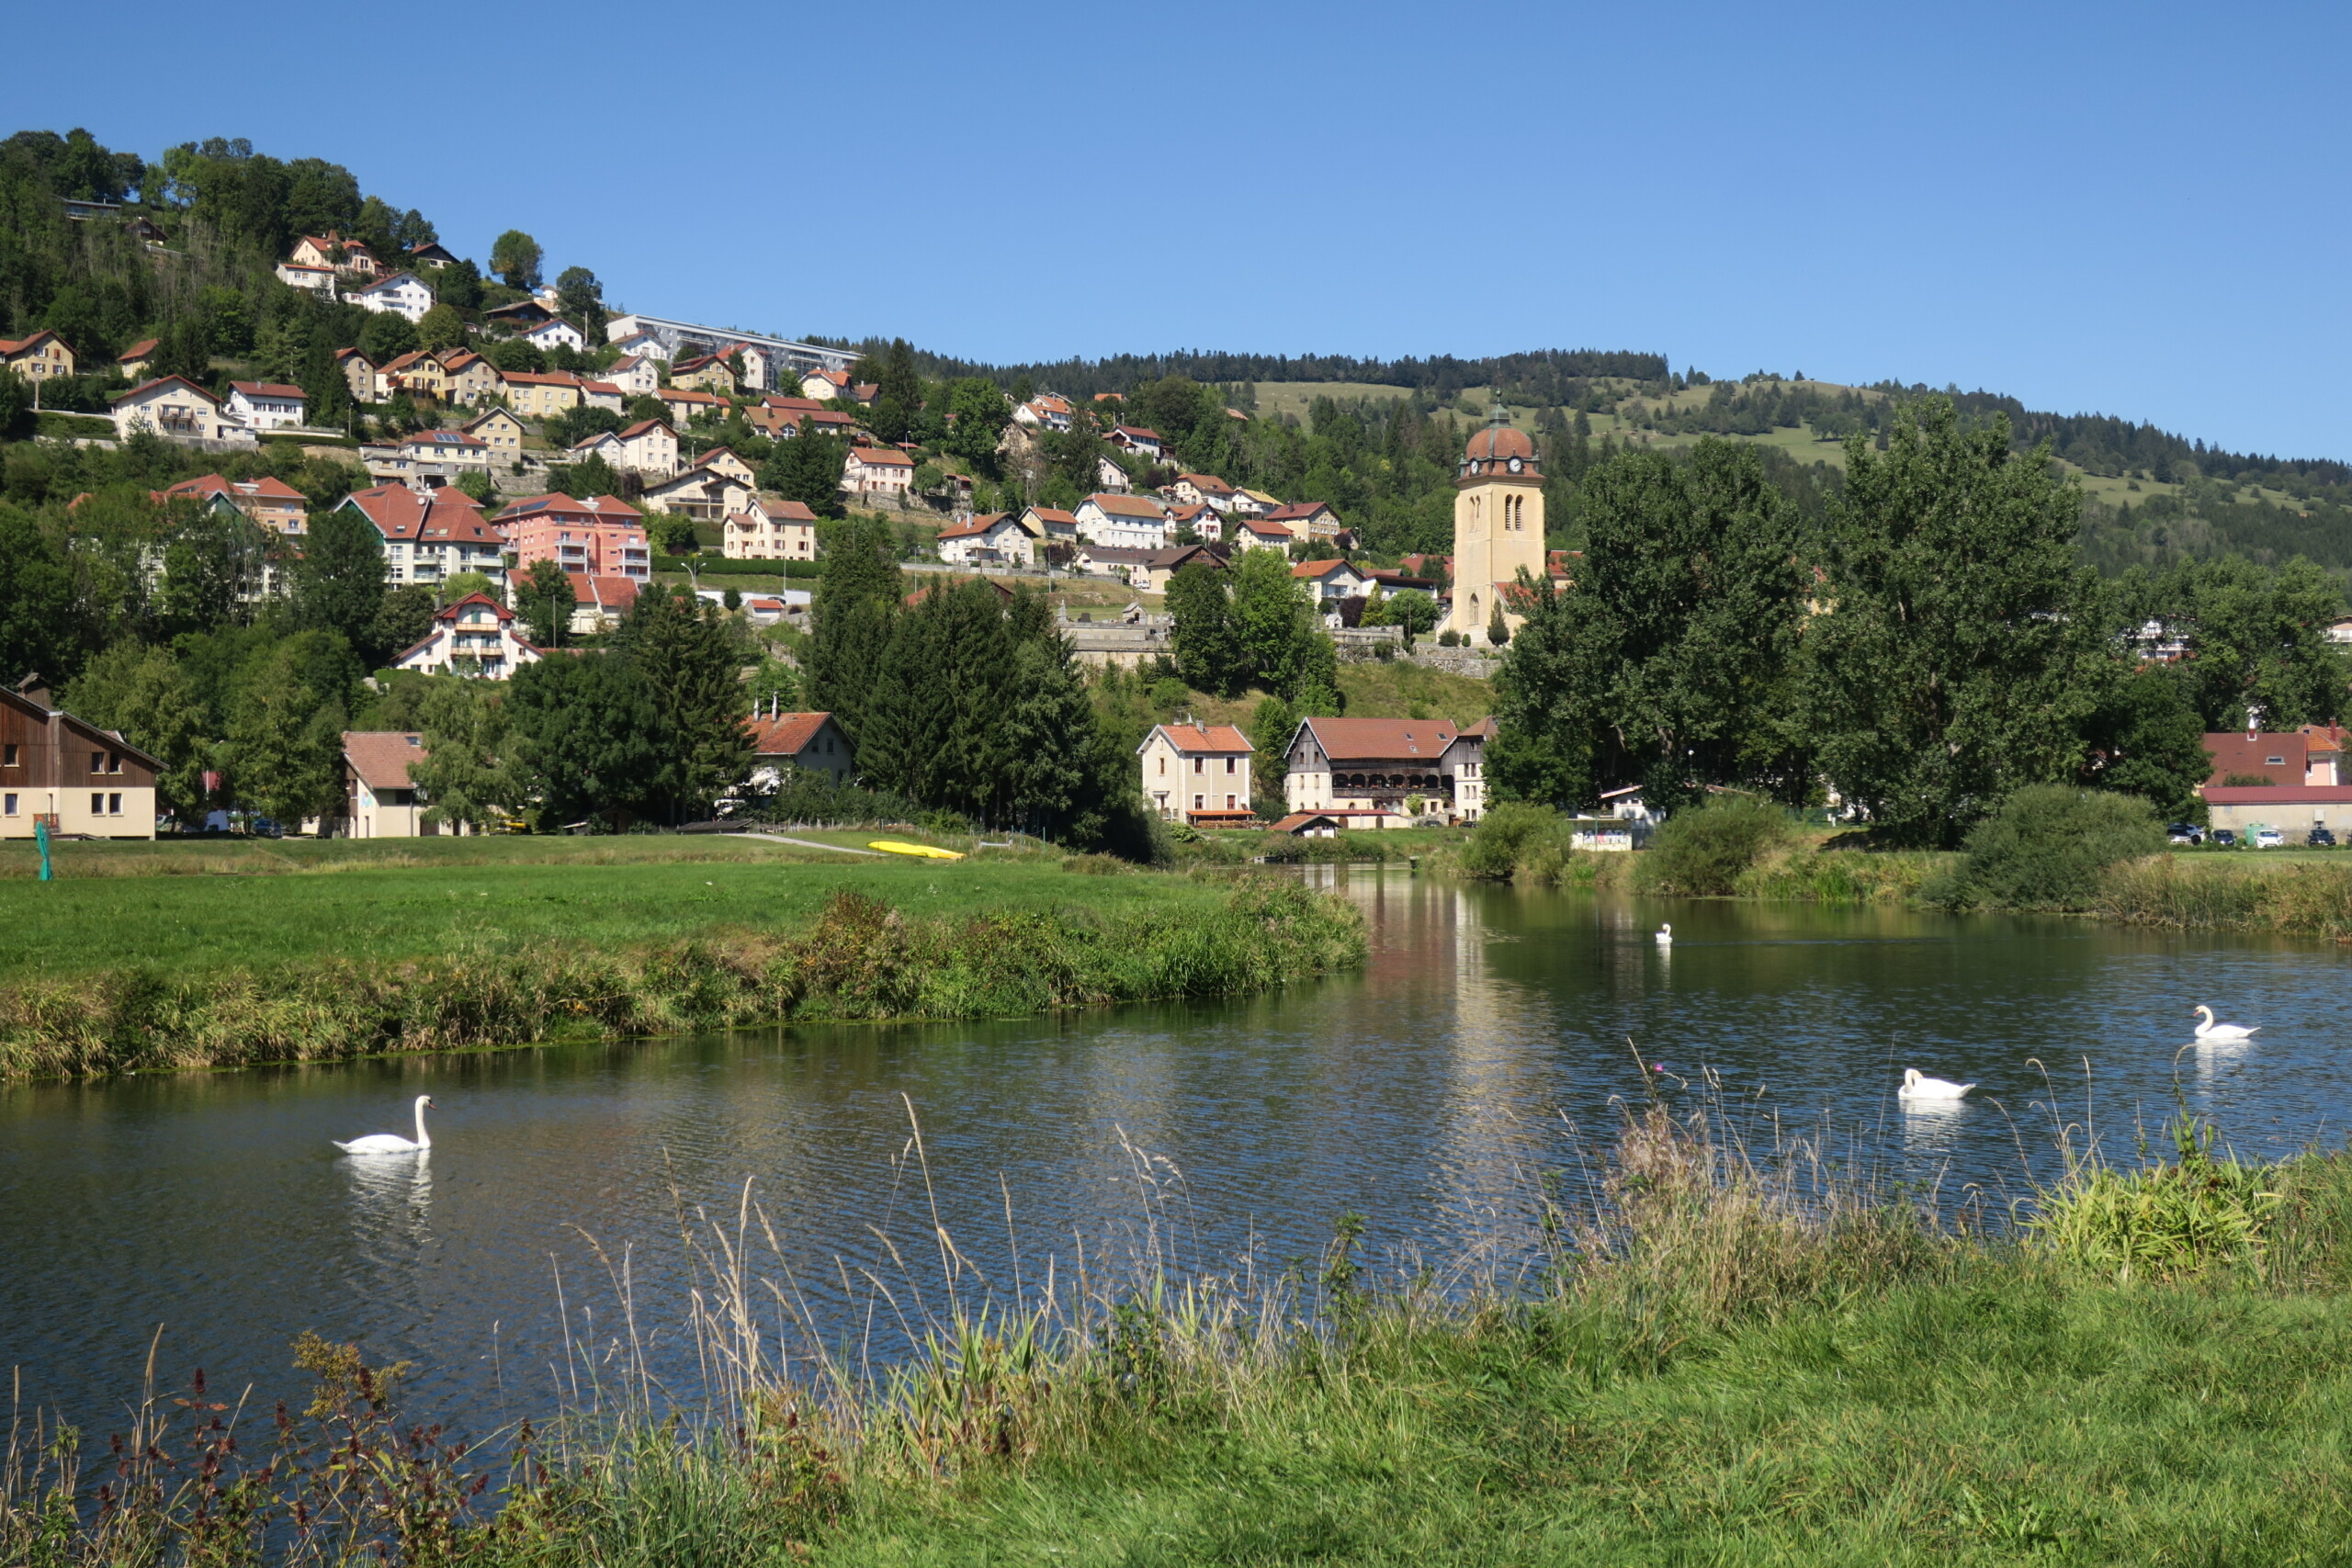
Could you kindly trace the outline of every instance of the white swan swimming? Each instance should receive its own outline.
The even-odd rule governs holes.
[[[413,1153],[429,1150],[431,1143],[425,1125],[424,1111],[428,1109],[438,1109],[429,1096],[419,1095],[414,1107],[416,1136],[413,1141],[393,1134],[370,1134],[347,1142],[330,1140],[340,1149],[350,1155],[382,1155]]]
[[[1655,941],[1661,946],[1671,946],[1673,942],[1671,923],[1663,923],[1655,936]]]
[[[1962,1084],[1923,1075],[1917,1068],[1907,1068],[1898,1092],[1898,1098],[1907,1100],[1959,1100],[1977,1086],[1973,1083]]]
[[[2243,1041],[2250,1038],[2261,1026],[2247,1027],[2215,1022],[2212,1010],[2209,1006],[2199,1005],[2192,1010],[2203,1020],[2195,1030],[2196,1039],[2200,1042]]]

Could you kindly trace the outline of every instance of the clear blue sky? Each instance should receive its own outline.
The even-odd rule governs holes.
[[[11,77],[8,128],[87,126],[105,143],[143,152],[216,133],[348,164],[366,189],[432,217],[446,242],[480,258],[506,226],[537,235],[554,269],[584,263],[631,309],[787,333],[896,333],[939,351],[999,361],[1184,347],[1381,355],[1585,346],[1654,350],[1721,377],[1763,368],[1855,382],[1887,377],[2010,391],[2035,407],[2120,413],[2241,449],[2351,458],[2345,66],[2352,14],[2344,5],[1561,5],[1533,8],[1212,3],[1120,7],[753,5],[269,8],[128,5],[98,26],[76,7],[6,3],[11,56],[65,66]]]

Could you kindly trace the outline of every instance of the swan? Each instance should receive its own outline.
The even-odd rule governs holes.
[[[1663,924],[1654,937],[1658,945],[1671,947],[1673,941],[1671,922]]]
[[[1917,1068],[1907,1068],[1905,1074],[1903,1084],[1898,1090],[1898,1098],[1907,1100],[1957,1100],[1962,1098],[1977,1086],[1973,1083],[1962,1084],[1923,1075]]]
[[[370,1134],[347,1142],[330,1140],[340,1149],[350,1155],[383,1155],[422,1152],[430,1149],[431,1142],[425,1126],[424,1112],[427,1109],[438,1109],[429,1096],[419,1095],[414,1104],[416,1136],[413,1141],[393,1134]]]
[[[2213,1011],[2209,1006],[2199,1005],[2192,1010],[2202,1019],[2194,1032],[2199,1042],[2245,1041],[2257,1032],[2260,1026],[2248,1027],[2215,1022]]]

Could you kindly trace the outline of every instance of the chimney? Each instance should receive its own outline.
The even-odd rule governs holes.
[[[15,689],[17,694],[28,701],[37,704],[45,711],[51,708],[51,694],[50,683],[37,672],[29,672],[17,684]]]

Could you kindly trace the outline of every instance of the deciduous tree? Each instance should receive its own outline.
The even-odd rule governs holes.
[[[1805,629],[1808,660],[1804,705],[1829,782],[1892,841],[1949,846],[2017,787],[2075,778],[2085,757],[2085,731],[2113,668],[2098,584],[2074,553],[2081,495],[2042,449],[2013,456],[2005,416],[1978,430],[1962,429],[1949,400],[1905,407],[1881,455],[1858,435],[1849,440],[1847,485],[1831,503],[1821,597],[1827,606]]]

